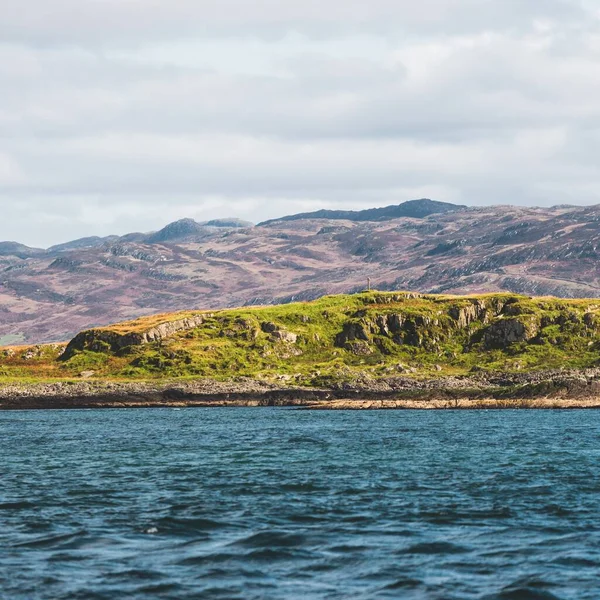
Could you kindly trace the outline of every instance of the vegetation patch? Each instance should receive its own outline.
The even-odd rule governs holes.
[[[211,378],[224,381],[245,377],[266,381],[287,381],[306,386],[351,380],[358,375],[380,380],[401,374],[408,377],[463,376],[475,373],[518,373],[561,368],[585,368],[597,366],[600,355],[600,306],[597,300],[561,300],[553,298],[533,298],[510,294],[490,294],[466,297],[393,292],[388,294],[374,291],[351,295],[328,296],[313,302],[209,312],[195,311],[158,315],[80,333],[66,348],[57,345],[5,349],[0,356],[0,380],[46,380],[83,377],[122,380],[148,380],[170,378]]]

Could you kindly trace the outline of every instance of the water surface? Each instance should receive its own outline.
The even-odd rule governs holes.
[[[151,409],[140,410],[0,412],[0,598],[15,599],[216,598],[239,599],[396,598],[469,599],[598,599],[600,593],[600,411],[445,411],[319,412],[277,409]]]

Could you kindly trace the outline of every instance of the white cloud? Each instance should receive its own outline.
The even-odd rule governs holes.
[[[157,228],[174,218],[236,215],[257,220],[315,207],[383,205],[423,195],[470,204],[499,202],[552,204],[558,202],[594,203],[600,201],[600,172],[596,165],[600,126],[600,20],[594,3],[571,0],[372,0],[318,1],[164,0],[24,0],[6,7],[0,25],[0,204],[3,214],[0,238],[16,238],[34,244],[48,244],[84,235]]]

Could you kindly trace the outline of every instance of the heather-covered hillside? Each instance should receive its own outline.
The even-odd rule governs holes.
[[[200,223],[184,219],[156,233],[84,239],[47,250],[31,249],[15,244],[0,244],[0,343],[67,341],[80,330],[160,312],[285,303],[297,300],[310,300],[329,294],[354,292],[366,289],[368,277],[376,289],[459,294],[507,291],[529,295],[551,295],[568,298],[600,296],[600,207],[559,206],[549,209],[502,206],[469,208],[428,201],[416,201],[378,211],[306,214],[255,226],[232,219]]]

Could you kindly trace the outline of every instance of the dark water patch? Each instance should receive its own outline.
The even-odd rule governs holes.
[[[360,553],[370,550],[371,546],[360,544],[343,544],[329,547],[326,549],[330,552],[339,553]]]
[[[120,580],[127,582],[160,580],[165,577],[165,573],[156,571],[137,569],[129,569],[121,571],[108,573],[104,576],[110,580]]]
[[[309,481],[305,483],[286,483],[282,484],[280,488],[282,492],[303,493],[322,493],[328,490],[326,488],[321,486],[317,486]]]
[[[287,444],[296,446],[311,445],[321,446],[319,447],[325,448],[329,446],[329,442],[325,439],[320,437],[305,435],[299,436],[292,436],[287,440]]]
[[[577,556],[565,556],[556,558],[553,562],[556,564],[561,565],[568,567],[572,567],[595,568],[600,570],[600,554],[596,560],[585,557]]]
[[[149,594],[155,597],[160,597],[166,594],[176,593],[180,592],[183,588],[182,584],[176,583],[160,583],[156,584],[148,585],[141,586],[138,590],[140,594]]]
[[[398,579],[382,588],[384,590],[400,590],[413,589],[422,587],[423,583],[421,580],[416,579],[408,577],[404,577],[399,579]]]
[[[220,552],[194,556],[189,556],[183,559],[179,560],[177,564],[191,566],[197,566],[211,564],[228,562],[239,558],[239,555],[231,553]]]
[[[296,534],[288,532],[274,531],[264,531],[236,541],[231,544],[233,546],[238,546],[250,548],[281,548],[302,546],[306,541],[306,536],[300,534]]]
[[[294,600],[385,598],[456,600],[597,600],[600,559],[600,447],[600,412],[587,411],[355,412],[202,409],[181,411],[153,409],[140,411],[31,412],[22,420],[17,413],[2,415],[0,501],[0,597],[21,600],[228,598]]]
[[[34,508],[34,504],[30,502],[26,501],[16,501],[14,502],[8,502],[0,503],[0,511],[6,510],[7,511],[30,509]]]
[[[201,535],[208,537],[214,531],[228,526],[227,524],[215,520],[203,518],[187,518],[165,517],[157,520],[155,525],[151,525],[145,528],[143,532],[161,535],[177,535],[185,537],[197,537]]]
[[[62,549],[70,547],[85,535],[86,531],[82,531],[74,533],[69,533],[38,537],[24,541],[15,543],[14,547],[33,548],[49,548]]]
[[[308,552],[300,549],[298,550],[294,550],[282,548],[261,548],[248,552],[244,555],[244,559],[264,562],[293,561],[305,559],[309,559],[313,556]]]
[[[437,555],[452,554],[459,554],[469,552],[469,548],[448,542],[432,541],[434,542],[427,542],[416,544],[399,552],[403,554],[433,554]]]
[[[535,577],[525,577],[514,582],[505,587],[498,593],[490,596],[486,596],[484,600],[561,600],[559,596],[555,595],[551,590],[557,586],[551,582]]]
[[[548,591],[538,590],[525,587],[521,588],[516,588],[505,590],[493,595],[485,596],[483,600],[561,600],[559,597]]]

